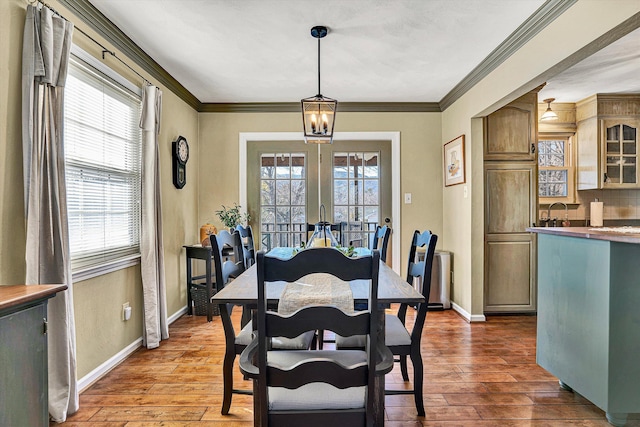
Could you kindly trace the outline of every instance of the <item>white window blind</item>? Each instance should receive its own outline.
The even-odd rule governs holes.
[[[91,66],[72,55],[65,91],[65,116],[64,129],[67,199],[72,268],[75,276],[77,272],[106,266],[139,256],[140,228],[141,170],[141,132],[138,125],[140,116],[141,102],[140,98]]]

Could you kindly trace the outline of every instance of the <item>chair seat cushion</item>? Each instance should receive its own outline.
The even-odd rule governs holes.
[[[411,345],[411,338],[409,333],[398,317],[394,314],[385,314],[385,345],[390,346]],[[365,344],[365,336],[359,335],[348,337],[343,337],[336,334],[336,348],[364,348]]]
[[[305,350],[309,348],[314,337],[315,331],[308,331],[292,339],[281,337],[274,337],[272,340],[272,345],[274,349],[284,349]],[[236,337],[235,342],[236,345],[241,345],[248,346],[253,338],[252,324],[250,320]]]
[[[308,410],[364,408],[366,386],[340,389],[329,384],[316,382],[304,385],[296,389],[288,389],[280,387],[269,387],[269,409],[274,410]],[[366,361],[366,352],[357,350],[333,351],[329,350],[321,350],[317,351],[273,351],[268,353],[268,362],[269,366],[289,367],[306,359],[320,357],[329,357],[345,365],[349,365]]]
[[[387,314],[385,320],[385,344],[388,346],[392,346],[411,345],[411,338],[409,333],[398,317],[395,315]]]

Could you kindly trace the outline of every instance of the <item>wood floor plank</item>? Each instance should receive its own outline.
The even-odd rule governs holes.
[[[129,407],[122,406],[118,407],[103,407],[91,418],[90,422],[123,421],[199,421],[202,417],[206,410],[206,407],[169,407],[163,406],[159,407],[147,406]]]
[[[385,426],[393,427],[609,427],[603,412],[579,395],[561,389],[556,378],[535,363],[536,316],[488,316],[486,322],[470,324],[451,310],[428,313],[424,329],[421,350],[424,366],[424,401],[426,416],[418,418],[412,395],[388,395],[385,400]],[[222,362],[224,355],[224,336],[219,317],[208,323],[203,316],[183,316],[170,326],[170,338],[154,350],[140,349],[81,394],[79,411],[62,424],[51,423],[51,427],[248,427],[253,425],[253,396],[234,395],[229,416],[220,415],[222,396]],[[410,390],[413,384],[402,379],[399,367],[395,368],[386,378],[387,389]],[[251,382],[243,380],[235,362],[234,387],[251,390]],[[640,427],[640,420],[631,418],[626,427]],[[409,310],[406,323],[411,326],[416,312]],[[234,314],[234,323],[239,326],[239,309]],[[413,376],[413,367],[409,361],[409,377]]]

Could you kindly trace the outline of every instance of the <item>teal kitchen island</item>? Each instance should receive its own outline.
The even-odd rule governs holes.
[[[585,227],[549,228],[528,228],[529,232],[538,233],[538,301],[537,324],[537,363],[559,379],[561,386],[575,391],[606,412],[607,420],[615,426],[624,426],[629,414],[640,413],[640,228],[589,228]]]

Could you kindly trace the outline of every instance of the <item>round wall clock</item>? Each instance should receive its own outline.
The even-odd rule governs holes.
[[[180,136],[172,143],[173,171],[173,183],[176,188],[181,189],[186,185],[186,164],[189,158],[189,147],[187,141],[184,137]]]

